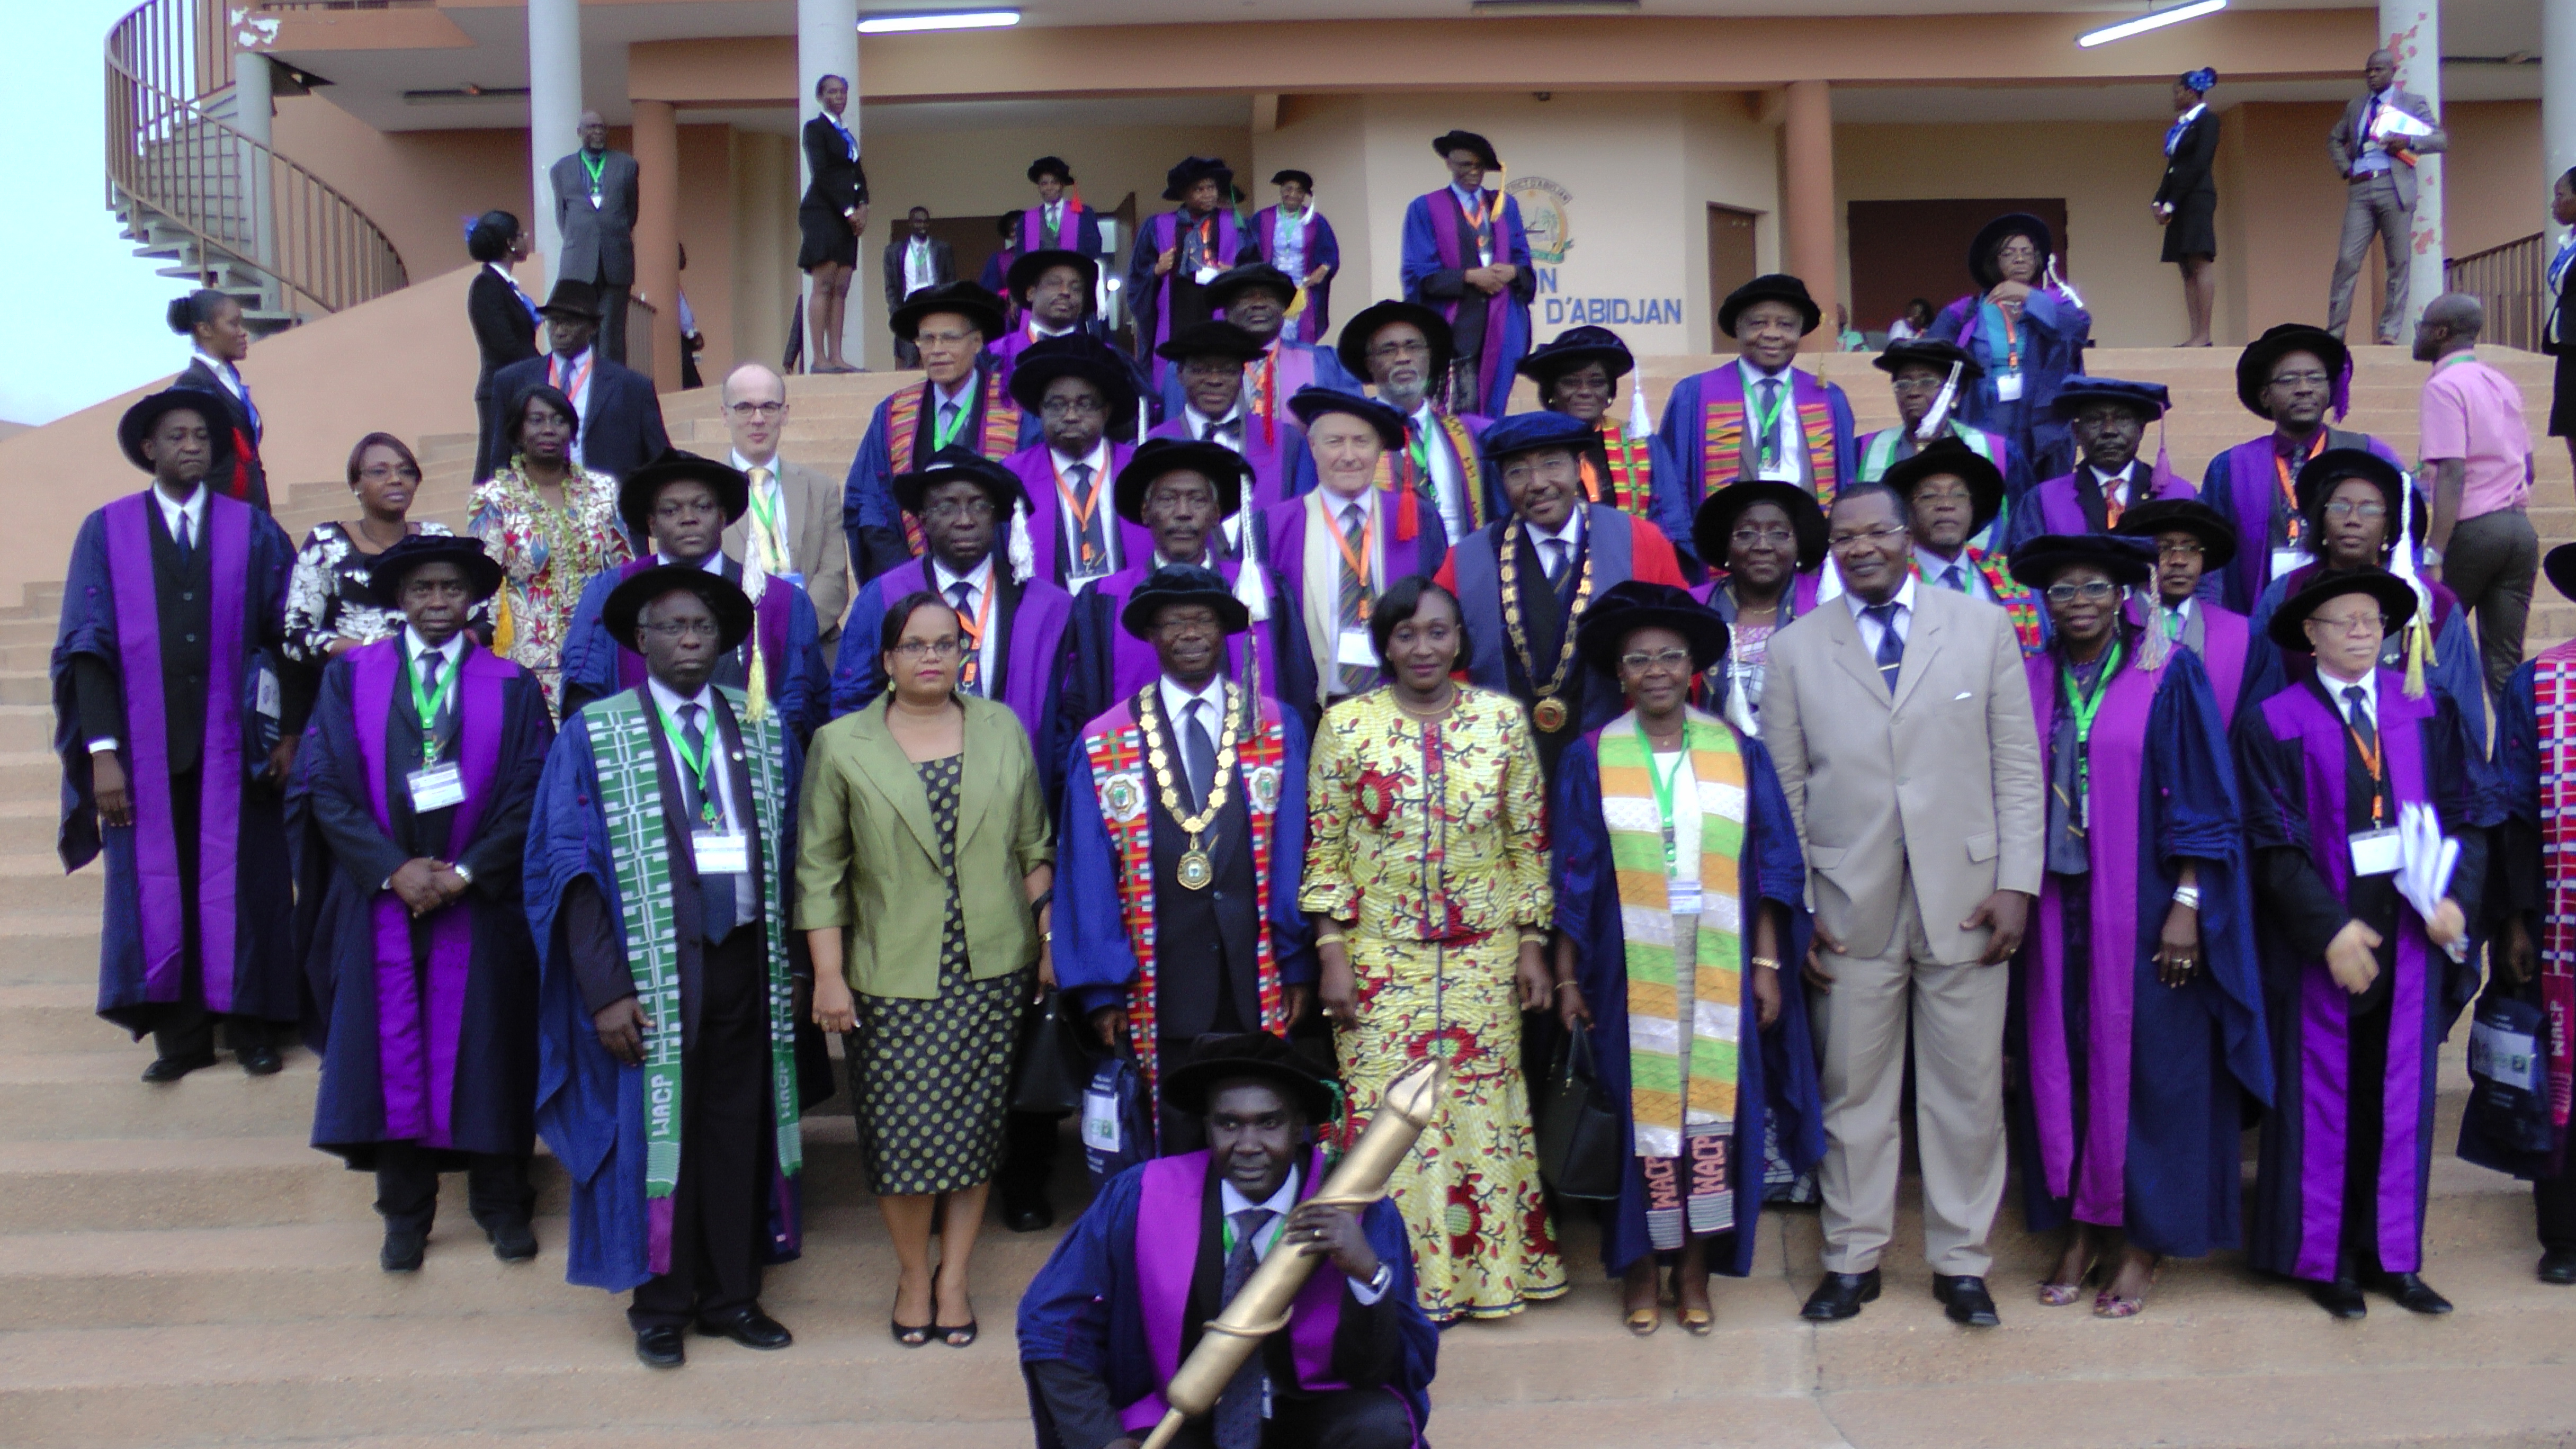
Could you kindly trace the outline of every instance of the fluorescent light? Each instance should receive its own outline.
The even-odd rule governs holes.
[[[943,12],[903,15],[874,15],[862,18],[856,24],[861,34],[873,34],[1010,27],[1016,25],[1021,17],[1017,10]]]
[[[2076,40],[2079,47],[2090,48],[2128,38],[2170,25],[2212,14],[2226,8],[2228,0],[2192,0],[2186,3],[2115,24],[2082,35]]]

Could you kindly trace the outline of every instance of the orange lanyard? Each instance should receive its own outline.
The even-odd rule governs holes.
[[[977,685],[980,675],[980,653],[996,590],[993,577],[988,573],[987,582],[978,588],[981,598],[974,618],[970,621],[961,611],[959,615],[960,629],[965,641],[960,667],[960,683],[971,689]]]
[[[596,354],[594,350],[585,350],[569,384],[557,382],[556,387],[578,403],[584,393],[591,376]],[[557,359],[554,371],[561,377],[561,360]]]
[[[1999,308],[2005,329],[2007,346],[2007,368],[2015,371],[2019,370],[2017,332],[2012,309]]]
[[[2346,731],[2356,750],[2360,754],[2373,782],[2371,809],[2372,824],[2376,827],[2384,824],[2384,800],[2386,795],[2384,776],[2384,743],[2377,746],[2365,744],[2347,720]]]
[[[1327,504],[1325,520],[1346,565],[1361,584],[1360,618],[1364,622],[1369,618],[1370,592],[1368,585],[1371,574],[1369,562],[1373,555],[1372,543],[1375,519],[1373,515],[1365,518],[1356,553],[1343,527],[1330,517],[1330,508]]]
[[[2289,543],[2299,543],[2304,531],[2305,521],[2297,505],[2292,471],[2279,451],[2274,449],[2274,460],[2280,489],[2287,513],[2287,530]],[[2309,446],[2305,461],[2311,461],[2322,452],[2327,438],[2327,431],[2321,427],[2316,437]]]
[[[1107,479],[1105,471],[1095,469],[1087,496],[1078,501],[1064,480],[1062,472],[1054,466],[1054,453],[1050,450],[1049,459],[1056,486],[1064,506],[1075,522],[1080,554],[1077,566],[1086,570],[1101,561],[1094,556],[1090,535],[1091,523]]]

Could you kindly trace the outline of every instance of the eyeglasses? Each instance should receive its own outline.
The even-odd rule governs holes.
[[[2373,633],[2385,633],[2387,620],[2381,613],[2371,612],[2347,619],[2337,619],[2321,615],[2311,615],[2308,622],[2325,632],[2339,632],[2349,637],[2355,637]]]
[[[738,419],[748,420],[755,417],[766,419],[778,417],[786,411],[788,404],[783,401],[745,401],[728,405],[726,411]]]
[[[956,656],[961,652],[962,642],[958,636],[953,635],[934,640],[905,640],[897,644],[891,652],[903,660],[916,662],[924,658],[943,659]]]
[[[2089,602],[2100,602],[2111,598],[2117,591],[2117,586],[2108,581],[2096,579],[2081,584],[2069,583],[2052,584],[2045,591],[2045,598],[2052,604],[2071,604],[2080,599]]]
[[[1893,526],[1835,535],[1829,539],[1829,547],[1836,552],[1845,551],[1857,546],[1882,544],[1889,540],[1906,535],[1911,530],[1902,526]]]
[[[665,639],[704,638],[721,638],[722,628],[718,621],[704,620],[644,624],[643,628]]]
[[[1774,547],[1786,546],[1794,542],[1794,532],[1785,528],[1739,528],[1730,535],[1730,543],[1737,547],[1769,546]]]
[[[2205,555],[2205,546],[2196,539],[2158,543],[2157,554],[2160,559],[2177,559],[2198,558]]]
[[[2338,519],[2349,518],[2365,521],[2375,521],[2385,518],[2387,511],[2385,505],[2378,502],[2355,502],[2347,500],[2337,500],[2326,503],[2322,510],[2325,516]]]
[[[1651,653],[1631,652],[1620,655],[1618,662],[1623,671],[1642,673],[1650,667],[1688,671],[1693,659],[1687,649],[1671,648]]]
[[[942,522],[962,519],[978,521],[991,520],[997,511],[992,500],[986,496],[965,500],[945,500],[931,505],[925,514],[928,519]]]
[[[1945,383],[1946,379],[1941,377],[1918,376],[1898,377],[1891,382],[1893,392],[1902,393],[1936,393]]]
[[[1394,360],[1410,357],[1428,357],[1430,350],[1426,341],[1418,340],[1398,341],[1372,344],[1364,354],[1371,359]]]
[[[1049,398],[1043,401],[1040,411],[1043,417],[1053,420],[1077,416],[1103,416],[1106,410],[1105,402],[1099,398],[1086,396],[1074,398]]]
[[[2324,371],[2306,371],[2306,372],[2274,374],[2269,380],[2270,386],[2325,386],[2332,380]]]

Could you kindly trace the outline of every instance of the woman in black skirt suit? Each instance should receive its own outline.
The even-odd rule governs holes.
[[[2572,464],[2576,464],[2576,232],[2571,232],[2554,256],[2547,273],[2552,306],[2544,334],[2543,349],[2557,358],[2548,433],[2566,440]],[[2576,168],[2571,168],[2555,180],[2550,214],[2558,224],[2576,229]]]
[[[843,318],[857,258],[858,236],[865,230],[869,197],[857,141],[842,121],[849,99],[848,81],[836,75],[824,75],[815,90],[823,112],[804,124],[802,140],[811,180],[798,212],[802,239],[797,265],[812,278],[811,320],[813,373],[856,372],[841,356]]]
[[[2161,260],[2180,265],[2191,334],[2183,346],[2210,347],[2215,285],[2211,269],[2216,249],[2214,218],[2217,198],[2212,172],[2219,135],[2219,118],[2205,106],[2204,97],[2216,82],[2215,71],[2206,67],[2180,76],[2172,88],[2172,104],[2178,115],[2164,142],[2168,163],[2152,205],[2159,224],[2166,228]]]
[[[468,315],[481,359],[474,397],[478,422],[478,440],[472,482],[480,484],[510,459],[511,447],[502,435],[502,417],[506,400],[496,395],[493,380],[502,368],[537,357],[535,306],[508,269],[529,255],[529,242],[516,215],[496,209],[477,218],[466,233],[469,256],[482,265],[468,286]]]

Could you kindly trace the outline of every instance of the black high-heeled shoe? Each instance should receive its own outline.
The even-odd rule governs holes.
[[[909,1348],[917,1348],[925,1345],[934,1329],[934,1324],[906,1325],[897,1317],[890,1317],[892,1335],[899,1345]],[[934,1321],[936,1316],[936,1270],[934,1270],[932,1290],[934,1301]]]

